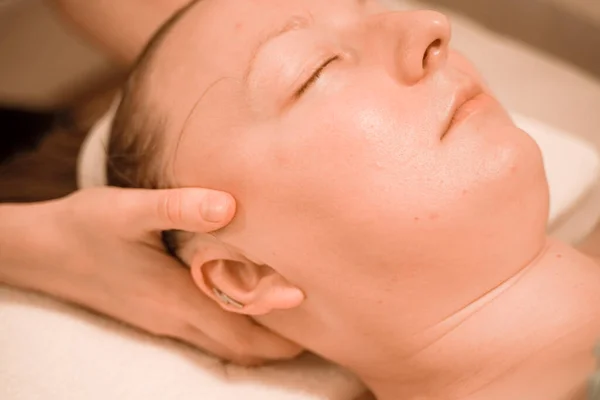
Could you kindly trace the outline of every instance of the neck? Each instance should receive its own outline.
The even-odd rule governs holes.
[[[392,341],[383,340],[385,351],[378,351],[379,359],[367,368],[363,365],[351,367],[373,391],[379,400],[414,399],[453,399],[484,400],[513,398],[550,400],[566,398],[579,391],[594,369],[593,346],[600,337],[600,318],[597,308],[600,303],[600,270],[595,263],[568,246],[549,240],[548,245],[536,259],[507,280],[464,308],[430,329],[425,335],[436,338],[410,357]]]

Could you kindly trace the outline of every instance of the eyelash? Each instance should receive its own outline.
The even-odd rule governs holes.
[[[321,65],[312,75],[297,91],[295,95],[296,99],[300,97],[317,82],[326,68],[332,63],[341,58],[337,55],[330,58]]]

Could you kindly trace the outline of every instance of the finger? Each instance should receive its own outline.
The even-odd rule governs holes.
[[[301,346],[273,332],[266,328],[256,324],[252,321],[249,321],[250,328],[249,329],[250,341],[252,345],[252,355],[262,358],[273,360],[283,360],[292,359],[298,357],[304,350]]]
[[[205,334],[228,348],[239,358],[250,357],[269,360],[283,360],[295,358],[304,351],[301,347],[262,326],[257,324],[249,318],[234,314],[230,314],[228,319],[213,327],[217,329],[205,330]]]
[[[251,356],[237,354],[225,346],[213,340],[191,325],[185,328],[181,335],[178,339],[204,351],[215,357],[243,366],[257,366],[263,364],[266,360]]]
[[[184,189],[152,190],[121,190],[117,203],[118,211],[121,216],[121,220],[128,226],[133,227],[138,231],[149,231],[180,230],[192,232],[210,232],[221,228],[228,224],[235,213],[235,202],[232,196],[226,193],[207,189],[186,188]]]

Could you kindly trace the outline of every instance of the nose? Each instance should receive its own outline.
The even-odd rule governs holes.
[[[379,33],[383,35],[380,39],[382,43],[387,43],[382,51],[388,53],[387,60],[389,69],[399,81],[407,85],[413,85],[440,69],[445,63],[448,57],[451,28],[448,18],[443,14],[432,11],[411,11],[407,12],[390,12],[374,18],[380,18],[376,23]]]

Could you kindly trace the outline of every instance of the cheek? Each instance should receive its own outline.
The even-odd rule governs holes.
[[[320,202],[327,199],[332,203],[341,204],[360,198],[360,204],[368,204],[370,196],[376,197],[382,191],[390,191],[394,187],[408,185],[415,186],[415,177],[423,175],[425,166],[433,167],[432,152],[429,143],[431,128],[423,111],[428,107],[416,107],[414,97],[406,96],[407,101],[378,92],[376,97],[367,95],[363,92],[360,96],[346,93],[335,98],[330,98],[307,113],[294,115],[286,124],[285,133],[273,144],[271,161],[278,177],[285,182],[297,182],[295,188],[307,193],[313,193]]]
[[[403,227],[410,231],[415,219],[426,218],[440,212],[446,192],[438,185],[444,169],[430,143],[432,130],[422,108],[414,106],[414,102],[388,98],[382,92],[371,98],[364,96],[346,96],[344,103],[331,101],[312,111],[310,119],[298,117],[285,121],[285,128],[277,127],[269,136],[275,138],[269,144],[260,165],[249,170],[261,170],[260,176],[249,177],[260,196],[252,196],[253,211],[262,206],[262,226],[276,227],[275,232],[284,233],[271,239],[289,246],[299,246],[294,250],[290,249],[290,254],[308,254],[306,249],[343,248],[359,237],[375,237],[393,233],[397,235]]]
[[[243,169],[244,186],[251,188],[238,197],[241,208],[237,221],[241,231],[252,232],[252,237],[244,237],[244,247],[257,249],[257,257],[269,265],[297,265],[298,271],[315,260],[331,265],[345,261],[363,259],[366,266],[371,255],[375,258],[382,253],[399,255],[417,262],[422,255],[448,257],[449,253],[466,254],[465,244],[480,243],[483,236],[490,237],[488,251],[503,236],[514,236],[514,223],[532,217],[526,213],[538,204],[540,212],[532,229],[538,229],[544,218],[544,181],[539,152],[531,139],[511,125],[489,132],[469,132],[446,146],[439,144],[432,119],[427,113],[427,99],[416,94],[399,97],[381,90],[372,95],[346,95],[297,112],[262,132],[268,140],[252,137],[252,153]],[[446,253],[439,248],[439,243],[446,243]]]
[[[513,165],[518,166],[521,145],[515,141],[515,135],[500,133],[484,137],[465,135],[466,140],[443,147],[439,140],[439,119],[431,113],[430,98],[416,91],[398,96],[397,88],[389,93],[383,90],[344,95],[320,104],[308,113],[298,113],[272,136],[278,138],[270,144],[266,166],[270,177],[269,182],[277,182],[280,194],[287,193],[295,199],[317,204],[322,208],[328,204],[339,213],[345,212],[356,222],[362,215],[365,219],[391,214],[407,219],[421,218],[425,215],[440,213],[456,202],[464,203],[467,194],[494,181],[507,179]]]
[[[236,219],[239,226],[236,233],[253,232],[239,239],[249,248],[258,249],[257,257],[270,265],[284,265],[292,261],[302,266],[301,258],[306,261],[322,259],[325,251],[332,257],[347,253],[339,250],[352,242],[352,232],[378,236],[390,215],[409,214],[406,204],[421,202],[409,196],[425,198],[429,189],[427,180],[420,181],[418,177],[430,174],[422,168],[431,164],[431,155],[426,145],[423,118],[413,112],[402,113],[403,107],[410,107],[410,102],[402,103],[380,95],[369,99],[363,95],[345,97],[319,104],[308,112],[290,114],[289,118],[265,129],[240,146],[246,149],[252,149],[241,174],[245,190],[233,192],[241,206]],[[261,140],[263,134],[270,140]]]

